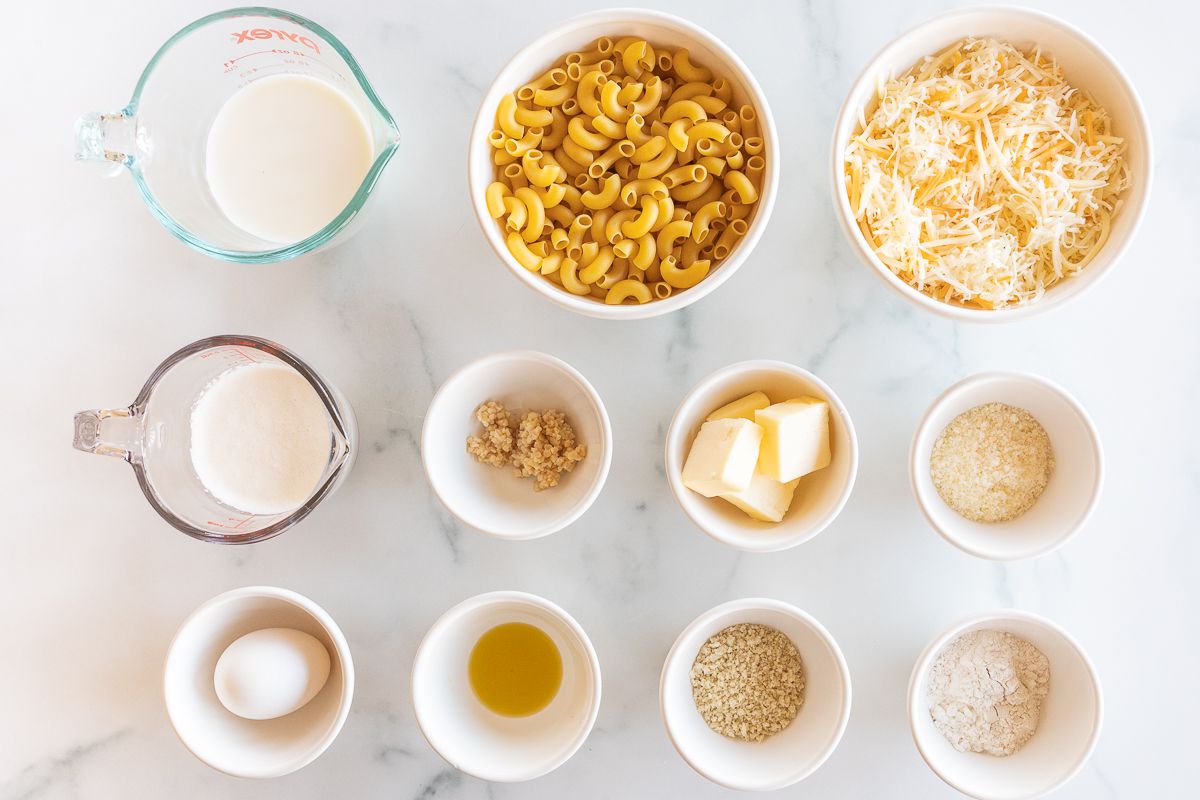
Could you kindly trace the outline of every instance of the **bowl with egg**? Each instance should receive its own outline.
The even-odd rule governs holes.
[[[745,598],[721,604],[700,615],[683,630],[668,653],[660,677],[660,714],[669,739],[682,758],[703,777],[725,788],[744,791],[780,790],[808,777],[822,765],[836,749],[847,726],[851,708],[851,676],[842,651],[828,630],[808,613],[783,601],[766,598]],[[744,697],[754,697],[757,702],[745,704]]]
[[[1063,545],[1083,528],[1099,502],[1104,476],[1104,459],[1098,432],[1084,407],[1063,388],[1040,376],[1016,372],[989,372],[972,375],[947,389],[931,405],[917,426],[909,451],[909,480],[919,507],[931,526],[947,541],[974,556],[1003,561],[1043,556]]]
[[[564,609],[540,596],[514,591],[497,591],[471,597],[444,613],[430,628],[417,649],[411,676],[412,698],[418,726],[430,746],[454,768],[491,782],[516,782],[534,779],[561,766],[582,746],[597,719],[601,695],[600,667],[596,653],[583,628]]]
[[[330,615],[313,601],[293,591],[270,586],[253,586],[231,590],[206,601],[184,621],[169,646],[162,679],[166,708],[171,725],[186,748],[208,766],[235,777],[270,778],[283,776],[306,766],[324,752],[336,738],[348,716],[354,692],[354,669],[348,642]]]
[[[468,153],[469,197],[486,239],[515,279],[557,305],[589,317],[638,320],[682,308],[715,290],[743,264],[761,236],[774,205],[779,175],[778,136],[764,93],[741,59],[714,35],[679,17],[644,9],[612,9],[585,14],[553,28],[520,50],[502,69],[484,97],[472,130]]]
[[[875,56],[851,88],[839,115],[832,144],[831,171],[835,210],[853,249],[890,287],[921,308],[961,321],[1004,322],[1026,318],[1071,300],[1111,271],[1131,242],[1149,201],[1153,162],[1148,119],[1132,83],[1115,60],[1095,41],[1065,22],[1031,9],[989,7],[959,10],[932,19],[894,40]]]
[[[706,534],[720,542],[751,552],[769,552],[790,548],[811,540],[833,521],[845,505],[853,488],[858,466],[858,440],[848,410],[829,386],[807,370],[784,362],[760,360],[735,363],[707,376],[687,394],[673,417],[665,440],[664,465],[673,495],[687,517]]]
[[[1020,800],[1044,796],[1063,786],[1084,767],[1098,740],[1103,722],[1103,696],[1096,669],[1079,642],[1057,624],[1038,615],[1012,608],[975,614],[955,622],[929,644],[917,659],[908,685],[907,708],[912,738],[922,758],[938,777],[965,795],[982,800]]]

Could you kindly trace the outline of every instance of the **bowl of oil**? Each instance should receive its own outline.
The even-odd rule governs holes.
[[[583,628],[559,606],[536,595],[503,590],[471,597],[444,613],[427,632],[416,653],[411,678],[414,709],[420,730],[432,748],[453,767],[487,781],[510,782],[529,780],[548,773],[567,761],[583,745],[597,718],[601,694],[600,668],[595,651]]]

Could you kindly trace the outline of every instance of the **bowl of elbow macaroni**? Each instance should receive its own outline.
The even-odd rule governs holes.
[[[483,100],[470,137],[468,175],[472,205],[490,244],[517,280],[561,306],[593,318],[638,319],[664,314],[691,304],[723,284],[745,261],[759,239],[772,210],[778,183],[778,136],[761,88],[735,53],[710,33],[677,17],[648,10],[626,9],[585,14],[549,31],[520,51],[502,70]]]

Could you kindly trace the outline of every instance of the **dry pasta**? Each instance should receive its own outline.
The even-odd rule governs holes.
[[[569,293],[612,305],[658,301],[699,284],[728,256],[747,231],[763,188],[768,158],[756,108],[735,99],[731,82],[694,60],[686,48],[665,48],[635,37],[601,37],[580,52],[566,54],[556,65],[500,100],[490,140],[497,175],[484,196],[488,214],[500,224],[514,260]]]

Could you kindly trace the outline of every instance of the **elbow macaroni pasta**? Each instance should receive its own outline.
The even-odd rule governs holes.
[[[746,232],[760,196],[768,158],[756,108],[735,99],[732,82],[693,60],[687,48],[665,48],[633,37],[600,37],[583,51],[567,54],[551,69],[501,98],[489,137],[497,179],[487,187],[484,199],[488,215],[500,224],[509,251],[518,264],[570,293],[612,305],[658,301],[697,285],[726,259]]]

